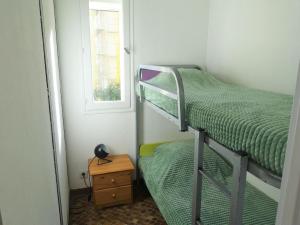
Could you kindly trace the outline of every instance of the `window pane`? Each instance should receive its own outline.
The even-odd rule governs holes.
[[[108,6],[101,8],[101,4],[94,8],[90,8],[90,30],[92,75],[93,95],[95,101],[121,101],[121,81],[120,77],[121,75],[120,38],[120,11],[119,8],[107,9]],[[115,7],[114,3],[111,7]]]

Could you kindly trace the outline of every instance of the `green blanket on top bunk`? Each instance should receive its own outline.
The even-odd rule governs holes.
[[[249,157],[265,168],[270,170],[278,175],[282,175],[283,166],[289,126],[290,115],[292,103],[292,96],[251,89],[231,84],[228,84],[216,79],[209,73],[193,69],[179,69],[183,81],[185,94],[186,108],[186,119],[189,125],[196,129],[199,128],[205,129],[209,136],[218,142],[235,151],[246,151],[249,155]],[[176,101],[161,95],[149,89],[145,88],[145,99],[146,99],[172,115],[177,116],[177,105]],[[161,73],[148,81],[147,82],[175,93],[176,89],[175,81],[171,74],[165,73]]]
[[[191,225],[193,166],[193,141],[183,141],[164,144],[157,147],[153,156],[143,157],[139,160],[139,165],[148,188],[151,194],[158,206],[162,214],[169,225]],[[248,183],[247,182],[245,197],[245,206],[243,216],[243,225],[271,225],[275,223],[277,203]],[[230,207],[228,198],[221,192],[212,185],[211,186],[205,178],[203,183],[201,219],[206,225],[224,225],[229,224],[229,213]],[[227,162],[222,159],[212,151],[205,147],[204,158],[204,169],[212,176],[220,182],[226,185],[229,190],[231,190],[232,178],[232,169]]]

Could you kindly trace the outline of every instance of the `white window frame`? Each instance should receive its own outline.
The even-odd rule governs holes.
[[[131,110],[132,105],[131,104],[131,67],[130,44],[131,44],[130,37],[130,0],[120,0],[122,7],[121,14],[123,23],[120,31],[124,36],[122,41],[121,39],[121,66],[123,74],[121,74],[121,90],[122,100],[118,101],[95,101],[94,99],[92,81],[92,69],[91,58],[90,35],[89,10],[89,4],[90,0],[80,0],[81,18],[82,47],[83,61],[83,72],[84,94],[84,110],[89,113],[94,112],[112,112],[127,111]],[[111,3],[117,3],[120,1],[114,0],[92,0],[95,1]]]

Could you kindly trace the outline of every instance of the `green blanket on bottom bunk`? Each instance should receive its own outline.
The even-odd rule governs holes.
[[[192,195],[193,165],[193,141],[182,141],[180,142],[173,142],[160,145],[156,148],[153,156],[143,157],[139,160],[139,165],[148,188],[151,194],[158,206],[162,214],[169,225],[191,225]],[[245,206],[243,216],[243,224],[248,225],[270,225],[275,224],[275,219],[277,203],[248,183],[247,182],[245,197]],[[229,212],[230,208],[228,198],[221,192],[208,183],[204,178],[202,197],[202,221],[207,225],[224,225],[229,224]],[[204,169],[208,172],[216,179],[226,185],[229,190],[231,189],[232,177],[231,178],[232,169],[229,164],[212,151],[206,148],[204,155]]]
[[[189,125],[196,129],[200,128],[205,129],[209,136],[218,142],[231,149],[237,151],[246,151],[249,155],[249,157],[262,166],[278,175],[282,175],[289,125],[290,115],[292,103],[292,97],[288,95],[279,94],[237,86],[238,85],[228,84],[216,79],[210,74],[206,72],[193,69],[179,69],[183,82],[185,94],[186,108],[186,119]],[[145,88],[145,99],[146,99],[172,115],[177,116],[177,105],[176,101],[155,92],[149,89]],[[176,88],[175,81],[172,75],[167,73],[161,73],[146,82],[169,91],[176,93]]]

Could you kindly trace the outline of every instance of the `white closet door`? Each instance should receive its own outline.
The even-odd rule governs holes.
[[[57,178],[58,195],[59,201],[62,224],[67,225],[68,221],[69,207],[69,190],[67,170],[66,156],[65,141],[64,136],[63,121],[61,100],[60,81],[58,62],[56,36],[54,10],[53,0],[40,0],[43,30],[44,45],[47,77],[48,83],[50,102],[50,106],[53,137],[55,167]]]
[[[45,69],[39,2],[35,0],[0,0],[0,27],[1,31],[0,42],[0,179],[0,208],[4,225],[59,225],[60,221],[54,165],[51,129]]]

